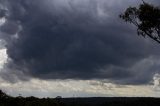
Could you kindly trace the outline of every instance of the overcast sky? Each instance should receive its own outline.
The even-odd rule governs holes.
[[[119,14],[123,13],[128,6],[137,6],[141,3],[141,0],[0,0],[0,78],[0,89],[1,89],[14,96],[21,94],[28,96],[32,95],[40,97],[54,97],[58,95],[61,95],[65,97],[74,96],[155,96],[159,96],[160,64],[160,45],[150,39],[137,36],[136,27],[126,23],[119,19]],[[146,1],[159,7],[160,1],[158,0],[146,0]]]

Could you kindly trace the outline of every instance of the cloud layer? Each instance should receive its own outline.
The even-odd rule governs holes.
[[[108,79],[116,83],[129,84],[141,84],[148,83],[159,67],[158,66],[160,62],[154,58],[159,58],[159,47],[154,43],[136,36],[135,28],[122,22],[118,16],[124,9],[130,5],[135,5],[139,2],[135,1],[121,0],[117,2],[116,0],[100,0],[102,1],[94,0],[31,0],[1,0],[2,5],[0,5],[1,10],[0,15],[1,17],[5,17],[7,21],[1,27],[0,38],[7,42],[6,47],[9,59],[6,65],[8,74],[14,70],[15,73],[22,73],[26,76],[16,76],[22,79],[26,79],[22,77],[28,76],[43,79]],[[147,69],[139,68],[137,64],[141,63],[141,67],[145,67],[145,63],[149,61]],[[154,62],[159,62],[157,64],[150,63],[150,61]],[[125,5],[123,5],[125,1]]]

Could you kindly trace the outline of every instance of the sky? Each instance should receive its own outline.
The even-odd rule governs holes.
[[[132,97],[138,96],[139,97],[160,97],[160,45],[150,39],[138,36],[136,32],[136,27],[124,22],[119,17],[120,14],[124,12],[127,7],[133,6],[137,6],[143,1],[139,0],[62,0],[0,0],[0,89],[13,96],[17,96],[20,94],[24,96],[51,97],[61,96],[65,97],[115,97],[123,96]],[[144,0],[159,7],[160,2],[159,0]]]

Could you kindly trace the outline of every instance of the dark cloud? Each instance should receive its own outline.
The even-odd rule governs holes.
[[[91,0],[83,1],[85,3],[75,3],[79,0],[74,1],[68,0],[68,2],[54,0],[45,0],[47,1],[39,0],[6,0],[5,4],[8,8],[7,13],[7,22],[0,28],[3,33],[0,37],[6,39],[7,43],[6,47],[7,49],[7,53],[10,59],[7,64],[7,68],[11,70],[15,70],[19,72],[22,72],[26,75],[33,77],[45,79],[109,79],[118,83],[147,83],[151,79],[151,75],[144,74],[147,76],[146,77],[143,82],[141,76],[138,78],[135,77],[141,73],[147,70],[140,70],[140,72],[135,71],[131,68],[138,62],[153,55],[158,55],[158,47],[150,42],[140,38],[136,36],[136,32],[132,26],[127,25],[121,21],[118,16],[123,8],[128,6],[123,7],[123,3],[116,4],[110,3],[112,6],[108,5],[109,1],[108,2],[100,3],[96,0],[90,1]],[[0,16],[5,14],[0,12]],[[59,1],[65,2],[63,3]]]

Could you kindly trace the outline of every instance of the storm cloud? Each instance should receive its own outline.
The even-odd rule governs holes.
[[[143,68],[147,59],[159,61],[154,58],[159,58],[159,46],[155,43],[147,39],[145,40],[140,37],[136,36],[136,32],[135,27],[123,23],[118,16],[126,7],[140,3],[139,1],[118,0],[120,1],[112,0],[100,0],[102,1],[94,0],[24,0],[1,0],[2,5],[0,5],[1,8],[0,17],[6,17],[6,22],[1,27],[1,33],[0,38],[6,41],[6,47],[9,60],[5,67],[9,70],[8,73],[13,71],[21,72],[28,76],[43,79],[108,79],[114,82],[126,84],[128,83],[135,84],[141,84],[148,83],[157,70],[155,68],[155,64],[151,64],[151,66],[146,69],[139,69],[137,64],[141,63]],[[21,79],[22,76],[17,76]],[[153,3],[158,1],[154,0]]]

